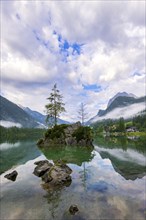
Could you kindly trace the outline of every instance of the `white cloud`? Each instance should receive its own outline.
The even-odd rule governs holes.
[[[145,109],[145,104],[144,102],[142,103],[132,104],[132,105],[124,107],[114,109],[114,110],[108,113],[104,116],[98,117],[100,116],[95,116],[93,120],[91,121],[93,122],[100,121],[106,119],[120,119],[118,118],[123,117],[125,119],[133,117],[142,111],[146,110]]]
[[[124,151],[121,149],[110,149],[106,148],[108,149],[101,148],[97,146],[95,146],[95,150],[97,150],[99,152],[106,152],[110,154],[110,155],[123,161],[126,161],[139,164],[140,165],[145,166],[145,156],[131,149],[126,150],[128,151]]]
[[[68,112],[62,116],[66,119],[72,117],[77,119],[77,107],[82,101],[86,102],[91,116],[97,112],[99,108],[105,107],[108,101],[115,93],[124,91],[136,94],[137,96],[141,96],[145,94],[145,87],[144,83],[145,71],[145,11],[144,2],[134,1],[95,2],[75,1],[68,2],[24,1],[20,2],[14,1],[9,3],[2,1],[2,13],[1,26],[2,33],[1,37],[2,49],[2,65],[1,69],[2,75],[2,92],[6,97],[15,102],[39,111],[43,111],[47,96],[53,85],[57,82],[59,88],[63,94]],[[82,84],[88,85],[95,84],[102,88],[98,91],[84,90]],[[80,54],[73,52],[72,43],[82,44]],[[69,47],[65,49],[63,47],[65,40],[69,43]],[[140,75],[133,75],[136,71]]]
[[[16,148],[20,146],[20,142],[16,142],[15,144],[5,143],[0,144],[0,150],[6,150],[12,148]]]
[[[8,121],[1,120],[0,123],[1,126],[9,128],[10,127],[19,127],[19,128],[23,126],[19,123],[12,122]]]

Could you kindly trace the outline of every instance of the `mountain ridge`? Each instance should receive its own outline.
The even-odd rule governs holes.
[[[25,107],[19,104],[16,104],[12,102],[4,97],[0,95],[0,101],[1,105],[0,114],[0,122],[2,126],[7,127],[11,127],[15,126],[17,127],[36,128],[47,128],[48,126],[46,122],[46,115],[41,114],[41,113],[34,110],[32,110],[28,107]],[[59,118],[58,119],[58,124],[68,124],[70,123],[66,121]]]
[[[15,124],[15,123],[20,125],[20,127],[29,127],[27,128],[34,127],[38,127],[39,125],[35,120],[16,104],[10,101],[2,96],[0,96],[1,109],[0,110],[0,121],[2,121],[4,125],[4,122],[9,122]]]
[[[116,97],[114,95],[113,100],[109,105],[109,101],[107,107],[105,110],[102,110],[100,109],[97,114],[88,121],[87,124],[91,124],[97,122],[95,121],[100,121],[106,119],[118,118],[118,114],[120,119],[121,116],[122,117],[126,118],[126,112],[129,118],[130,116],[130,112],[128,111],[131,111],[131,117],[139,112],[143,111],[145,108],[145,104],[146,96],[141,97],[137,97],[132,94],[132,96],[129,96],[129,93],[127,96],[123,96],[126,94],[124,92],[122,97],[121,95]],[[112,100],[111,98],[110,100]]]
[[[30,117],[32,117],[36,120],[42,124],[45,124],[43,125],[47,126],[46,119],[47,116],[43,114],[41,114],[41,113],[31,109],[28,107],[23,107],[24,111],[25,111],[29,114],[32,116]],[[58,125],[59,124],[71,124],[67,121],[63,120],[59,118],[57,118]]]
[[[116,95],[109,99],[109,101],[107,105],[107,107],[118,97],[122,96],[127,97],[132,97],[137,98],[137,96],[133,95],[135,94],[124,92],[118,92]]]

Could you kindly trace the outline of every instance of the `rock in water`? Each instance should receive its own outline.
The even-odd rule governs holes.
[[[40,177],[44,175],[49,169],[50,171],[50,168],[54,165],[52,163],[48,163],[50,162],[46,160],[44,161],[39,161],[34,163],[37,164],[38,164],[35,168],[33,173],[37,176]]]
[[[52,181],[53,179],[50,175],[50,174],[51,173],[47,172],[42,176],[42,180],[46,183],[48,183]]]
[[[57,146],[64,145],[76,146],[89,147],[93,148],[93,143],[92,145],[93,137],[93,133],[91,128],[87,126],[82,126],[80,122],[76,122],[78,123],[67,125],[56,125],[52,128],[51,129],[49,128],[45,133],[44,138],[41,138],[37,143],[38,146],[41,147]]]
[[[59,186],[68,186],[70,185],[72,180],[70,175],[72,172],[72,171],[62,160],[58,160],[54,162],[54,165],[48,161],[46,160],[42,161],[39,161],[34,163],[38,165],[35,168],[33,173],[37,176],[42,178],[43,181],[52,187]]]
[[[65,169],[59,166],[54,165],[51,170],[50,169],[49,175],[52,179],[54,185],[66,185],[66,183],[71,182],[71,177],[66,171],[66,167]]]
[[[79,210],[77,206],[77,205],[74,204],[70,206],[69,210],[70,214],[75,215],[75,213],[79,211]]]
[[[59,166],[61,169],[62,167],[62,170],[68,174],[71,174],[72,172],[71,168],[66,165],[63,161],[64,160],[58,159],[60,160],[54,161],[54,165]]]
[[[15,181],[18,174],[18,172],[17,171],[13,171],[13,172],[6,175],[4,177],[12,181]]]
[[[37,161],[33,164],[41,166],[47,163],[49,163],[48,160],[39,160],[41,161]]]

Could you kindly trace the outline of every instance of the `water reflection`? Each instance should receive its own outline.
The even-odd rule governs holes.
[[[39,156],[41,153],[37,147],[36,148],[36,143],[31,141],[22,141],[24,142],[9,143],[5,142],[5,143],[0,144],[0,158],[1,156],[0,163],[0,174],[15,166],[22,164]]]
[[[61,196],[64,186],[63,188],[61,187],[55,190],[56,191],[48,189],[47,192],[47,194],[43,197],[46,198],[49,205],[49,210],[51,214],[52,218],[53,219],[57,219],[57,215],[56,210],[58,209],[59,205],[62,201],[61,200]],[[46,190],[46,186],[45,189],[44,186],[42,187]]]
[[[13,146],[10,145],[5,148],[5,143],[1,150],[5,158],[8,154],[8,160],[14,160],[11,166],[22,164],[16,167],[18,174],[17,181],[12,182],[3,177],[4,175],[10,171],[10,170],[1,175],[1,219],[8,220],[18,220],[23,219],[27,220],[54,219],[54,220],[97,219],[116,220],[117,218],[122,220],[126,219],[141,220],[145,220],[145,185],[146,177],[138,178],[138,175],[143,175],[143,171],[141,167],[145,168],[144,159],[146,153],[141,141],[141,144],[125,140],[123,142],[115,139],[114,142],[98,138],[98,139],[95,143],[95,150],[93,151],[89,149],[68,147],[58,148],[51,148],[42,150],[43,154],[36,148],[35,143],[29,142],[23,143],[21,142],[17,143]],[[69,166],[73,171],[71,175],[72,177],[72,182],[70,186],[59,188],[55,190],[47,189],[39,178],[32,174],[35,167],[34,162],[46,159],[46,157],[50,160],[65,159]],[[77,204],[79,211],[74,217],[69,214],[69,207],[73,204]],[[131,181],[134,175],[136,175],[135,181]],[[17,149],[20,157],[16,159],[17,153]],[[6,159],[2,162],[6,164]],[[133,173],[131,173],[130,169],[133,169]],[[20,163],[25,160],[27,162]],[[116,168],[119,172],[115,172]],[[42,156],[37,157],[37,154]],[[22,155],[19,150],[23,152]],[[129,178],[129,180],[124,179]]]
[[[41,149],[43,154],[45,155],[48,160],[52,160],[54,161],[60,159],[64,160],[66,163],[70,163],[75,164],[79,166],[81,166],[83,162],[88,162],[92,160],[94,156],[93,151],[93,149],[85,147],[62,146],[58,147],[52,146],[54,147],[50,147],[42,149]]]
[[[98,151],[100,155],[103,159],[110,159],[111,162],[116,172],[117,172],[127,180],[135,180],[135,179],[144,177],[146,174],[146,149],[144,143],[145,139],[130,140],[126,138],[97,138],[95,141],[95,147],[96,151]]]

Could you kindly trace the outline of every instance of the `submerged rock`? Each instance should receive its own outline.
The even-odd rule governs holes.
[[[75,215],[75,213],[79,211],[79,210],[77,206],[77,205],[74,204],[70,206],[69,210],[70,214]]]
[[[17,177],[18,173],[17,171],[14,171],[4,176],[6,178],[12,181],[15,181]]]

